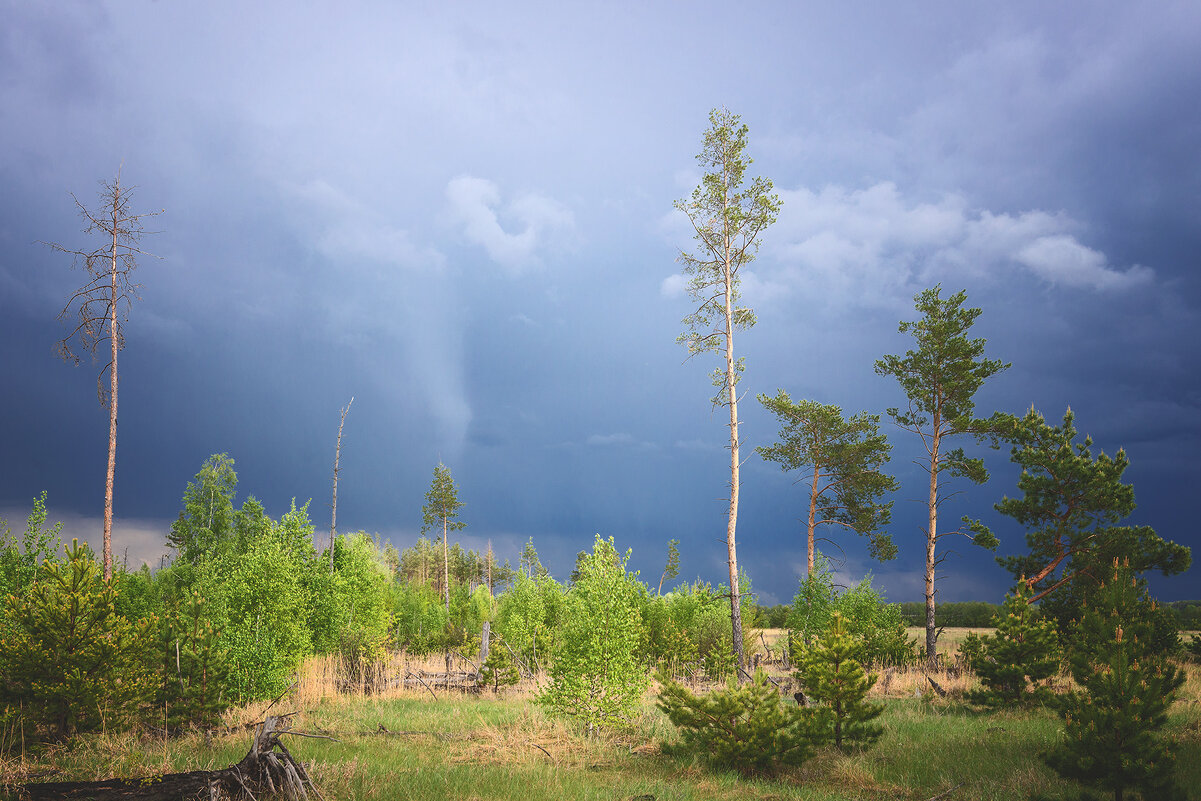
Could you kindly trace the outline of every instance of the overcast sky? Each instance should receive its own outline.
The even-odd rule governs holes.
[[[680,289],[678,251],[692,248],[687,222],[671,209],[700,179],[695,159],[711,107],[725,104],[750,126],[751,173],[771,178],[784,205],[743,285],[760,323],[736,342],[746,359],[740,556],[764,602],[790,601],[803,566],[802,489],[749,449],[775,441],[775,421],[752,399],[785,388],[793,396],[879,413],[904,401],[896,384],[873,373],[875,359],[911,346],[896,324],[914,317],[913,294],[938,282],[984,310],[973,333],[988,338],[988,355],[1014,364],[978,394],[978,412],[1039,410],[1056,422],[1069,404],[1100,450],[1126,449],[1139,506],[1130,520],[1194,547],[1201,419],[1201,12],[1194,2],[819,3],[344,3],[0,2],[0,444],[0,515],[17,529],[40,490],[69,534],[99,540],[108,416],[95,400],[96,368],[57,361],[53,346],[66,332],[56,316],[81,276],[41,241],[90,248],[70,193],[89,205],[122,164],[136,210],[157,211],[138,272],[143,300],[132,307],[121,357],[114,552],[157,562],[186,484],[212,452],[235,458],[241,495],[255,494],[274,516],[309,498],[320,541],[326,535],[338,411],[354,396],[341,451],[338,529],[376,532],[403,548],[417,537],[423,496],[439,458],[452,469],[464,506],[464,542],[515,559],[529,536],[560,579],[597,532],[630,549],[644,579],[657,584],[670,538],[682,540],[682,578],[723,579],[727,466],[722,412],[710,408],[712,359],[689,360],[674,340],[691,305]],[[924,556],[916,440],[889,424],[900,487],[892,527],[900,558],[873,565],[862,543],[832,531],[843,578],[871,573],[892,600],[919,600]],[[1006,453],[991,453],[992,481],[959,494],[943,518],[968,514],[994,521],[1003,554],[1022,551],[1022,530],[990,510],[1017,482]],[[946,565],[940,600],[1000,600],[1010,581],[990,555],[963,544]],[[1194,572],[1152,585],[1164,599],[1201,597]]]

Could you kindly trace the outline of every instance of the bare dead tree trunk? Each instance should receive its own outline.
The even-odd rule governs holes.
[[[105,481],[102,558],[104,579],[110,582],[112,575],[112,532],[118,401],[118,354],[124,343],[122,322],[133,299],[137,298],[138,285],[131,278],[138,255],[147,255],[138,246],[143,233],[142,218],[157,214],[132,214],[129,209],[132,188],[122,186],[120,167],[115,182],[103,185],[101,210],[94,213],[72,196],[86,224],[85,233],[103,233],[105,245],[93,251],[74,250],[55,243],[44,243],[53,249],[73,256],[73,266],[82,265],[89,276],[84,285],[73,293],[59,314],[59,319],[63,319],[75,308],[79,320],[69,335],[59,341],[57,349],[61,357],[78,365],[79,359],[71,344],[78,338],[80,345],[98,360],[102,341],[108,340],[107,360],[97,379],[97,391],[100,402],[109,408],[109,437]],[[109,378],[107,389],[103,381],[106,370]],[[119,308],[124,303],[125,313]]]
[[[112,221],[112,241],[110,259],[109,307],[114,310],[109,316],[110,362],[109,434],[105,488],[105,501],[103,531],[103,575],[106,582],[112,581],[111,533],[112,529],[116,447],[118,395],[118,354],[120,343],[115,309],[119,295],[118,288],[118,231],[120,184],[120,169],[114,189],[111,211]]]
[[[330,572],[334,570],[334,546],[336,534],[336,524],[337,494],[339,474],[340,452],[344,422],[347,414],[354,400],[353,395],[346,407],[341,409],[340,420],[338,431],[333,476],[333,485],[331,511],[330,560]]]

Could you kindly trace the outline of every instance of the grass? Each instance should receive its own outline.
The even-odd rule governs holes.
[[[1060,734],[1059,718],[1047,711],[984,714],[967,709],[957,698],[915,697],[899,687],[905,677],[895,677],[889,692],[873,691],[886,705],[884,738],[863,753],[842,754],[827,748],[806,764],[773,780],[751,780],[709,770],[698,758],[665,754],[660,746],[676,737],[651,696],[631,730],[587,738],[575,723],[550,716],[531,700],[530,686],[505,694],[460,695],[439,691],[436,701],[426,691],[398,690],[385,697],[357,694],[334,696],[310,680],[277,706],[298,711],[297,730],[336,737],[337,741],[294,738],[288,746],[303,761],[326,798],[365,801],[397,799],[546,799],[628,799],[651,795],[658,801],[781,799],[876,801],[887,799],[921,801],[953,789],[946,801],[994,801],[1028,798],[1036,792],[1063,798],[1069,790],[1037,757]],[[229,713],[229,731],[208,739],[198,733],[166,741],[128,734],[87,736],[70,749],[54,749],[35,760],[12,759],[0,766],[0,774],[9,781],[54,770],[54,780],[141,776],[188,769],[224,767],[239,760],[249,747],[250,733],[242,725],[261,716],[264,704]],[[1182,786],[1201,788],[1201,670],[1192,667],[1166,734],[1178,745]],[[937,680],[953,687],[955,680],[943,674]]]

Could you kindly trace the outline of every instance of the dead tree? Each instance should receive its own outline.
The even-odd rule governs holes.
[[[346,407],[342,408],[338,431],[334,467],[332,500],[330,552],[330,570],[332,574],[334,567],[334,545],[336,534],[336,523],[337,493],[339,473],[340,451],[344,423],[347,414],[354,400],[353,395]]]
[[[133,779],[114,779],[92,782],[27,783],[16,788],[19,797],[37,801],[70,801],[85,799],[92,801],[177,801],[202,798],[214,801],[244,801],[280,797],[293,801],[322,798],[302,764],[295,759],[280,739],[282,735],[292,733],[290,714],[277,717],[268,716],[258,727],[250,751],[238,764],[219,770],[202,770]]]
[[[93,212],[72,195],[85,222],[84,233],[103,235],[103,244],[93,251],[76,250],[54,243],[46,243],[50,248],[73,256],[73,267],[82,265],[89,278],[84,285],[73,293],[59,314],[59,319],[65,319],[76,309],[77,323],[73,330],[57,344],[57,353],[65,360],[78,364],[79,356],[71,343],[78,341],[78,350],[90,352],[97,362],[107,343],[108,360],[98,375],[97,387],[100,404],[109,408],[109,435],[103,531],[103,558],[104,580],[111,581],[112,569],[111,539],[118,402],[118,353],[124,344],[123,323],[140,286],[131,279],[138,255],[148,255],[138,247],[145,231],[141,220],[163,212],[135,214],[129,208],[134,187],[122,187],[120,168],[113,183],[103,183],[98,210]],[[105,384],[106,373],[109,379],[107,390]]]

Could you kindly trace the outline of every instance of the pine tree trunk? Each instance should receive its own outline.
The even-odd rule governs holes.
[[[936,607],[935,602],[935,548],[937,536],[938,482],[939,453],[941,434],[939,417],[936,412],[934,416],[934,431],[931,444],[930,459],[929,512],[927,535],[925,572],[926,652],[927,669],[935,669],[937,656],[936,649],[937,633],[935,622]]]
[[[819,468],[815,463],[812,483],[807,523],[807,576],[812,577],[815,566],[815,541],[816,507],[819,493],[818,484],[820,476]]]

